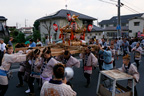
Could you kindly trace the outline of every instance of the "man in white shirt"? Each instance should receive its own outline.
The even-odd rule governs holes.
[[[3,56],[6,50],[5,46],[7,45],[5,44],[3,39],[0,39],[0,67],[2,62]]]

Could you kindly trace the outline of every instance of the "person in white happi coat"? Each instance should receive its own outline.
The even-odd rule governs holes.
[[[32,55],[31,55],[29,59],[28,57],[29,60],[28,61],[31,66],[31,70],[30,77],[28,81],[28,85],[30,89],[30,91],[29,95],[32,96],[34,95],[34,86],[33,85],[35,78],[39,86],[40,84],[40,76],[41,72],[40,74],[41,63],[41,59],[40,55],[41,51],[38,49],[34,49],[36,50],[32,51]]]
[[[65,50],[64,55],[58,56],[57,60],[61,62],[66,66],[64,67],[72,67],[70,68],[75,67],[80,68],[80,61],[71,55],[71,53],[67,50]],[[72,86],[72,83],[71,85],[70,81],[67,82],[68,85]]]
[[[5,53],[2,61],[2,65],[0,67],[0,96],[4,96],[4,95],[6,92],[8,88],[8,79],[7,74],[10,68],[12,63],[21,62],[26,61],[27,54],[13,54],[13,47],[12,46],[8,44],[6,47],[6,55]]]
[[[137,94],[136,85],[139,81],[140,76],[138,71],[137,70],[136,66],[131,63],[130,60],[130,55],[127,54],[127,55],[123,57],[123,63],[122,68],[119,68],[119,70],[133,76],[133,77],[135,80],[134,94],[134,96],[139,96]],[[128,83],[127,88],[131,90],[132,88],[132,80],[128,80]]]
[[[51,53],[51,49],[49,48],[45,48],[43,51],[43,56],[41,68],[41,75],[40,76],[42,81],[42,85],[45,81],[50,81],[48,80],[52,79],[52,74],[53,76],[52,72],[54,65],[58,63],[58,61],[52,57]]]
[[[29,61],[25,61],[20,63],[20,67],[18,73],[17,74],[19,81],[19,82],[16,86],[17,88],[22,87],[23,87],[23,80],[26,73],[27,68],[28,70],[27,65],[28,65],[27,62]],[[18,53],[24,54],[24,53],[21,49]],[[25,51],[27,52],[26,53],[30,52],[29,53],[32,51],[29,49]],[[26,78],[25,77],[25,79],[26,79]]]
[[[90,80],[92,72],[92,70],[93,68],[91,67],[96,67],[97,63],[98,65],[98,60],[91,51],[91,47],[87,47],[85,50],[85,52],[80,54],[80,58],[83,59],[84,63],[83,61],[84,65],[84,76],[87,80],[87,83],[85,87],[88,88],[90,85]]]
[[[139,41],[134,48],[131,50],[134,51],[134,59],[137,65],[137,68],[139,68],[139,64],[140,66],[139,62],[141,59],[142,48],[141,47]]]
[[[54,78],[49,81],[46,81],[43,85],[41,89],[40,96],[75,96],[77,95],[75,91],[73,91],[73,90],[70,86],[66,84],[66,79],[64,77],[64,67],[65,69],[64,64],[61,64],[60,63],[56,64],[53,68],[53,74]]]
[[[61,62],[66,66],[64,67],[72,67],[70,68],[75,67],[79,68],[80,66],[80,61],[71,55],[71,53],[67,50],[65,50],[63,55],[57,57],[56,59]]]

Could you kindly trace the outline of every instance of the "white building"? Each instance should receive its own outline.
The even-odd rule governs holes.
[[[137,14],[123,15],[121,17],[121,33],[123,34],[120,34],[124,37],[128,37],[129,36],[134,37],[136,36],[136,32],[140,31],[143,32],[141,31],[143,28],[142,26],[143,22],[142,24],[142,19],[138,20],[140,19],[134,19],[136,16],[136,18],[140,18],[144,17],[144,13],[139,13],[141,14]],[[117,16],[112,17],[111,19],[107,20],[103,20],[98,24],[102,27],[100,28],[103,28],[105,33],[107,37],[111,38],[115,38],[117,35]],[[135,21],[137,25],[138,21],[139,23],[140,21],[139,26],[134,26],[134,25]]]
[[[137,36],[138,32],[143,33],[144,29],[144,18],[142,17],[135,17],[129,20],[129,28],[130,32],[129,35],[130,37],[134,37]]]

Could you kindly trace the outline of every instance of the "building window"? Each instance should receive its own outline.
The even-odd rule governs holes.
[[[97,35],[97,34],[98,33],[94,34]]]
[[[122,26],[126,26],[126,24],[124,23],[122,23]]]
[[[101,25],[102,28],[105,26]]]
[[[101,33],[98,34],[101,35]]]
[[[109,27],[108,23],[107,25],[106,23],[106,27]]]
[[[107,33],[107,36],[109,36],[109,33]]]
[[[139,26],[140,24],[140,22],[134,22],[134,26]]]
[[[118,25],[116,24],[112,25],[115,27]]]

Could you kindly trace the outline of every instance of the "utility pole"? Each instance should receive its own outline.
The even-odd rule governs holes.
[[[25,20],[25,28],[26,26],[26,18]]]
[[[118,17],[117,21],[118,19],[117,24],[117,37],[121,37],[121,21],[120,18],[121,20],[120,15],[120,9],[121,5],[120,0],[118,0]]]
[[[25,27],[27,27],[27,23],[28,19],[25,19]]]

